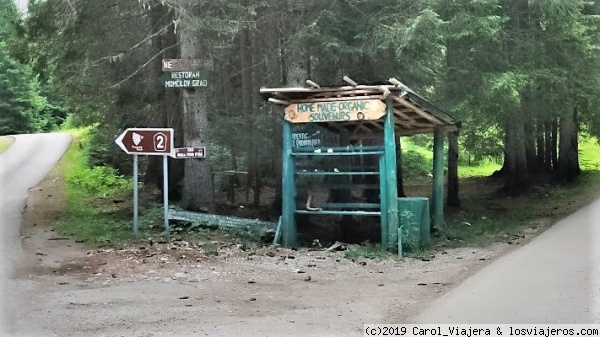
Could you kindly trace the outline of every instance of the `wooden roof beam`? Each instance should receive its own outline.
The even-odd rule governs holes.
[[[347,76],[344,76],[343,79],[345,82],[355,87],[358,86],[358,83],[354,81]]]
[[[321,102],[344,101],[361,100],[372,99],[377,99],[381,100],[384,99],[382,95],[370,95],[368,96],[357,96],[341,97],[319,98],[296,99],[289,99],[290,104],[299,103],[309,103]]]
[[[431,134],[435,131],[433,127],[427,127],[429,128],[408,129],[402,129],[398,130],[398,134],[401,136],[409,136],[417,134]],[[454,125],[448,125],[450,126],[445,126],[444,129],[447,132],[451,132],[458,131],[458,127]]]
[[[409,112],[413,110],[408,109],[406,110],[394,109],[395,114],[396,114],[405,119],[406,120],[413,120],[413,118],[412,118],[405,113],[405,112]]]
[[[279,99],[273,98],[269,98],[268,101],[275,104],[285,105],[289,105],[290,103],[287,101]]]
[[[411,109],[422,117],[434,123],[434,124],[439,125],[443,124],[443,122],[434,117],[420,108],[404,99],[400,97],[393,95],[392,94],[392,99],[397,102],[406,107]]]
[[[368,124],[373,126],[377,129],[379,130],[383,130],[383,126],[375,122],[375,121],[370,120],[366,122],[368,123]]]
[[[306,83],[310,86],[317,89],[321,88],[322,87],[313,81],[311,80],[306,80]]]

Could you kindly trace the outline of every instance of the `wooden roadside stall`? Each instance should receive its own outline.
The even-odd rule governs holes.
[[[306,81],[311,87],[285,88],[263,88],[260,92],[270,103],[286,106],[283,127],[282,212],[279,227],[282,245],[295,248],[298,244],[296,216],[305,215],[323,215],[353,217],[363,216],[380,218],[381,244],[384,249],[393,250],[398,249],[399,221],[399,204],[402,208],[402,198],[398,199],[396,151],[398,137],[429,133],[434,133],[434,159],[431,213],[427,209],[427,217],[431,214],[434,226],[443,227],[444,138],[445,132],[457,132],[460,126],[457,121],[422,98],[396,79],[390,79],[387,85],[361,85],[344,76],[347,86],[335,87],[321,87],[311,81]],[[352,194],[349,187],[342,202],[313,203],[310,187],[306,204],[296,196],[302,184],[320,185],[326,179],[337,179],[335,186],[368,180],[377,182],[376,198],[369,201],[362,200]],[[328,132],[339,135],[337,143],[326,144],[319,140],[310,139],[308,133],[295,133],[294,128],[308,125],[317,126]],[[365,165],[365,158],[376,165]],[[374,185],[362,184],[366,188]],[[311,146],[294,146],[306,144]]]

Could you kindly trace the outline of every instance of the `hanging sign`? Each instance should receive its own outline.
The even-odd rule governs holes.
[[[206,158],[206,147],[183,147],[181,148],[174,148],[173,152],[171,156],[172,157],[176,159],[197,158]]]
[[[213,69],[214,65],[212,60],[188,59],[162,59],[162,72],[168,72],[189,71],[199,69]]]
[[[386,107],[385,103],[377,99],[372,99],[368,100],[350,100],[342,101],[320,102],[291,104],[285,110],[285,119],[293,123],[330,122],[370,120],[375,120],[379,119],[385,115]]]
[[[204,87],[208,86],[209,71],[200,71],[184,71],[172,72],[164,73],[161,79],[165,88],[185,88]]]
[[[114,142],[124,151],[129,154],[146,155],[169,155],[172,153],[173,145],[173,128],[129,128],[122,133]]]

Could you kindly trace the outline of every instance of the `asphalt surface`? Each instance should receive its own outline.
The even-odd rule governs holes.
[[[478,324],[551,324],[600,323],[600,228],[600,199],[559,222],[523,247],[498,259],[437,300],[419,316],[418,323],[455,324],[465,323]]]
[[[11,278],[15,262],[21,251],[20,228],[22,214],[28,194],[29,189],[37,185],[56,164],[68,147],[72,138],[67,134],[61,133],[24,135],[14,136],[15,141],[7,151],[0,155],[0,315],[0,335],[5,337],[8,327],[16,318],[17,313],[13,308],[20,308],[18,304],[24,297],[18,289],[15,281]]]

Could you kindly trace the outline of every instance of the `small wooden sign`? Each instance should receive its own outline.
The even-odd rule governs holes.
[[[188,88],[203,87],[207,87],[209,83],[209,71],[181,71],[179,72],[172,72],[164,73],[161,79],[165,88]]]
[[[209,59],[205,60],[195,59],[162,59],[162,71],[165,72],[193,71],[203,69],[213,69],[213,61]]]
[[[206,148],[204,147],[184,147],[182,148],[174,148],[173,151],[172,157],[176,159],[199,158],[206,158]]]
[[[342,101],[320,102],[291,104],[285,110],[285,119],[293,123],[307,123],[330,122],[350,121],[371,120],[375,120],[379,119],[385,115],[386,106],[385,103],[377,99],[371,99],[367,100],[350,100]]]

